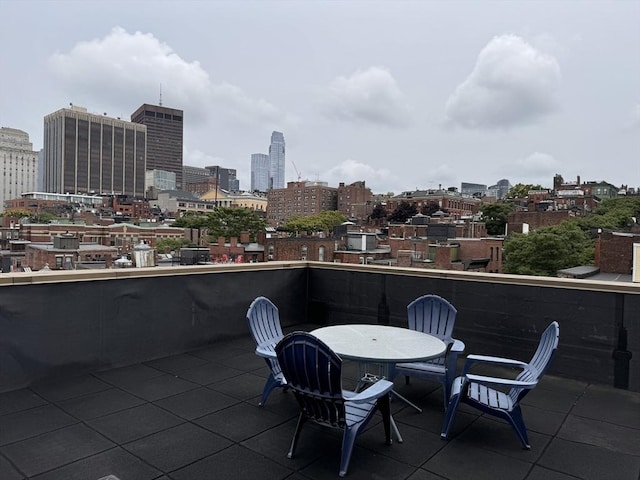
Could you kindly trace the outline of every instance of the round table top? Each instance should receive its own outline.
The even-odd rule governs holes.
[[[347,359],[362,361],[396,363],[424,361],[443,355],[446,351],[446,346],[444,342],[434,336],[405,328],[379,325],[361,324],[326,326],[309,332],[321,340],[340,356]]]

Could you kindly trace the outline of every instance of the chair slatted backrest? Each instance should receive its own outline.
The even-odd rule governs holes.
[[[339,356],[320,340],[312,335],[304,332],[293,332],[284,337],[276,347],[277,358],[288,385],[292,390],[303,412],[317,422],[336,427],[345,427],[345,409],[342,391],[341,373],[342,361]]]
[[[433,335],[439,338],[449,345],[452,343],[452,334],[457,314],[457,309],[445,299],[436,295],[429,294],[420,297],[411,302],[407,307],[408,321],[408,325],[410,329]],[[445,360],[444,356],[429,361],[435,363],[443,364]]]
[[[437,336],[442,339],[450,340],[454,326],[457,313],[457,309],[446,300],[436,295],[424,295],[411,302],[407,307],[409,327],[411,329]]]
[[[283,334],[279,317],[279,310],[270,300],[262,296],[258,296],[251,304],[247,313],[247,319],[249,324],[249,328],[256,344],[261,345],[267,343],[273,343],[274,345],[283,338]],[[275,376],[281,372],[280,367],[275,359],[265,359]]]
[[[559,338],[559,324],[554,321],[544,330],[537,348],[529,364],[529,368],[522,371],[516,378],[516,380],[527,381],[538,381],[545,373],[558,346]],[[509,395],[514,402],[519,402],[531,389],[513,388],[509,391]]]
[[[281,328],[278,309],[270,300],[265,297],[259,296],[251,304],[248,311],[247,316],[251,333],[257,345],[262,344],[266,342],[275,340],[275,344],[284,336]]]

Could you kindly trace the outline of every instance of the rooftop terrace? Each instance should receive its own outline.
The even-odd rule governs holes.
[[[532,450],[524,450],[509,425],[462,406],[449,442],[439,438],[443,416],[442,395],[437,384],[414,379],[409,387],[399,378],[395,388],[425,410],[420,414],[399,401],[392,402],[392,410],[405,441],[384,446],[382,427],[376,420],[357,441],[347,478],[435,479],[640,479],[640,394],[638,369],[638,286],[570,280],[518,278],[461,272],[425,272],[379,267],[296,263],[253,266],[195,267],[122,271],[72,272],[6,276],[0,288],[0,390],[0,479],[61,479],[96,480],[111,474],[120,480],[236,478],[289,479],[337,479],[341,432],[308,426],[303,432],[295,459],[286,458],[298,411],[292,394],[273,391],[264,409],[256,406],[268,371],[256,354],[243,317],[251,300],[260,293],[270,297],[280,308],[285,330],[309,330],[321,324],[356,322],[402,324],[407,300],[429,291],[447,297],[459,307],[456,335],[467,343],[467,353],[487,353],[528,360],[541,330],[552,318],[561,322],[560,346],[549,373],[524,401],[523,412],[530,435]],[[348,364],[344,381],[347,387],[356,379],[356,367]]]
[[[0,395],[0,479],[95,480],[110,474],[122,480],[237,478],[286,479],[337,479],[341,440],[340,431],[307,427],[303,432],[295,459],[286,456],[299,411],[293,395],[275,390],[263,409],[257,405],[267,372],[264,362],[253,354],[253,343],[248,335],[231,341],[221,342],[185,353],[128,366],[45,383]],[[640,473],[640,394],[586,382],[549,376],[526,398],[523,408],[533,448],[525,451],[508,424],[481,415],[469,408],[459,412],[452,439],[445,442],[438,437],[443,419],[442,396],[437,384],[415,379],[406,387],[402,379],[395,382],[399,391],[425,409],[419,413],[399,401],[392,402],[392,410],[405,441],[386,446],[379,417],[357,441],[348,476],[353,479],[380,478],[422,480],[451,479],[594,479],[637,480]]]

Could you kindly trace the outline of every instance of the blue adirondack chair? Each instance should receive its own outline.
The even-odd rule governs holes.
[[[278,387],[286,389],[287,383],[278,363],[274,349],[276,344],[283,338],[283,334],[280,322],[278,309],[270,300],[262,296],[258,296],[250,305],[246,315],[251,333],[256,344],[256,346],[273,353],[273,357],[264,357],[270,371],[269,376],[266,381],[259,404],[263,407],[271,391]]]
[[[525,449],[530,449],[527,433],[520,406],[520,402],[527,393],[535,387],[545,372],[558,346],[559,334],[559,326],[557,322],[552,322],[543,333],[536,351],[529,363],[504,358],[478,355],[469,355],[461,375],[454,380],[451,395],[444,422],[441,437],[447,439],[459,404],[461,401],[486,413],[506,420],[511,424],[523,445]],[[471,366],[479,363],[518,368],[522,370],[514,379],[492,377],[473,374],[469,373]],[[510,387],[507,393],[502,392]]]
[[[457,363],[458,356],[464,351],[465,345],[462,341],[452,338],[452,334],[457,314],[457,309],[445,299],[436,295],[424,295],[414,300],[407,306],[408,320],[408,325],[410,329],[436,336],[447,344],[447,351],[443,356],[424,362],[400,363],[395,366],[395,374],[405,375],[407,385],[410,377],[417,377],[441,382],[443,388],[444,402],[446,408],[450,395],[451,384],[456,375]]]
[[[319,424],[344,430],[339,474],[342,478],[347,472],[356,437],[362,431],[377,410],[381,411],[387,444],[391,444],[389,394],[394,384],[386,380],[380,380],[358,393],[342,389],[341,371],[342,359],[317,337],[305,332],[293,332],[285,337],[276,347],[276,352],[279,363],[291,389],[300,406],[300,412],[288,457],[293,457],[302,427],[309,418]]]

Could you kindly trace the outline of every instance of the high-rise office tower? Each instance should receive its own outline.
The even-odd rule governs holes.
[[[183,173],[183,111],[162,106],[143,104],[131,115],[131,121],[147,126],[147,169],[152,170],[156,169],[176,173],[176,185],[178,189],[184,188],[182,179]]]
[[[285,188],[285,142],[283,133],[277,131],[273,131],[271,137],[271,141],[269,149],[269,153],[270,175],[268,188]]]
[[[269,160],[269,155],[260,153],[251,154],[251,191],[255,191],[266,192],[269,188],[269,179],[270,175]]]
[[[25,132],[17,129],[2,127],[0,131],[0,167],[3,171],[3,175],[0,180],[0,211],[4,211],[4,201],[17,198],[23,193],[30,192],[37,190],[37,161],[38,153],[34,151],[32,145],[29,141],[29,135]]]
[[[144,197],[145,182],[146,138],[146,126],[101,115],[88,113],[86,108],[72,105],[44,117],[44,191],[55,193],[73,193],[122,194],[140,198]]]

